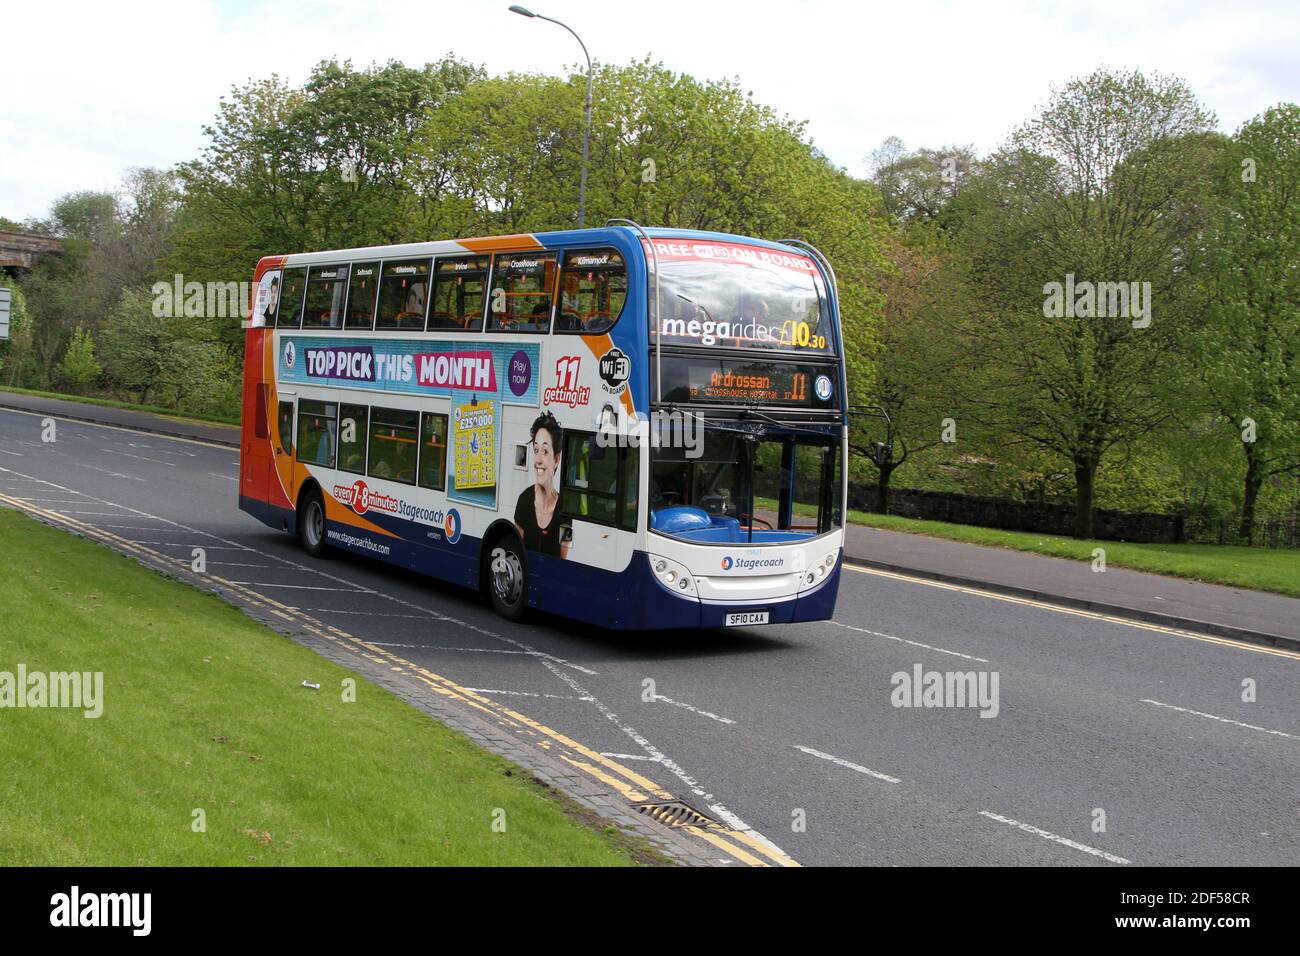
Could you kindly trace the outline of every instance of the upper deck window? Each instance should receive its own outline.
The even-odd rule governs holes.
[[[428,324],[429,329],[447,329],[481,332],[483,324],[484,302],[489,262],[487,255],[451,258],[439,258],[435,264],[434,290]]]
[[[424,330],[427,307],[430,275],[430,259],[385,261],[383,265],[375,328],[379,330]]]
[[[353,263],[351,270],[350,284],[347,303],[346,329],[369,329],[373,328],[379,270],[379,262]]]
[[[496,255],[493,265],[488,324],[488,331],[545,332],[549,330],[556,278],[557,254],[553,252]]]
[[[830,315],[819,270],[810,258],[796,253],[732,242],[658,238],[654,239],[659,271],[660,331],[663,343],[725,348],[763,349],[829,354],[834,350]]]
[[[337,329],[342,328],[349,272],[348,266],[311,267],[307,285],[306,304],[302,324],[303,328]]]
[[[278,290],[273,289],[271,300],[268,304],[266,315],[266,325],[271,326],[274,314],[274,326],[278,328],[298,328],[301,319],[307,270],[301,267],[284,269]]]
[[[555,326],[556,332],[604,333],[617,321],[627,297],[628,280],[626,266],[621,256],[612,248],[566,251],[560,283],[560,293]]]

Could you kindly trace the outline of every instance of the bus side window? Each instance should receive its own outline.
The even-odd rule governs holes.
[[[430,276],[430,259],[387,261],[383,263],[379,287],[378,305],[375,326],[375,330],[424,330],[428,303],[428,292]]]
[[[297,457],[300,462],[333,468],[335,462],[336,430],[336,404],[302,399],[298,411]]]
[[[306,268],[286,268],[283,273],[276,309],[276,328],[298,328],[301,323],[307,272]]]
[[[378,283],[379,264],[376,262],[354,263],[351,274],[344,326],[347,329],[373,329]]]
[[[356,474],[365,474],[369,407],[362,405],[342,404],[339,410],[339,442],[337,464],[338,469]]]
[[[593,433],[570,433],[565,434],[565,448],[562,457],[562,478],[560,510],[566,515],[608,525],[618,525],[623,474],[622,462],[627,449],[601,446]]]
[[[627,273],[622,257],[612,248],[566,250],[561,278],[559,301],[555,326],[555,332],[590,334],[606,332],[619,318],[627,297]]]
[[[435,282],[427,329],[444,329],[480,332],[483,326],[484,298],[489,260],[487,256],[438,259],[435,264]]]
[[[424,488],[441,491],[445,489],[448,415],[424,412],[422,416],[422,423],[418,467],[418,485]]]
[[[293,455],[294,448],[293,443],[294,401],[280,401],[278,415],[278,432],[283,453],[289,456]]]
[[[372,477],[408,484],[415,484],[419,419],[419,412],[400,409],[373,407],[370,414],[370,420],[367,474]]]
[[[302,324],[303,328],[338,329],[343,325],[344,307],[348,282],[348,266],[311,267],[307,282],[306,302]]]
[[[494,256],[487,331],[546,333],[550,330],[554,294],[556,286],[556,252],[534,252]]]

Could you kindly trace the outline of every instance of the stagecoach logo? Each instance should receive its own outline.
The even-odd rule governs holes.
[[[721,559],[721,568],[724,572],[734,568],[740,570],[751,570],[763,568],[782,569],[785,565],[785,557],[757,558],[737,558],[727,555]]]
[[[286,370],[292,370],[294,367],[296,354],[294,344],[291,339],[286,339],[283,352],[283,359]]]
[[[827,401],[831,397],[832,391],[832,383],[830,378],[825,375],[819,375],[815,381],[814,386],[814,390],[817,397],[822,401]]]
[[[618,394],[624,391],[630,376],[630,358],[617,347],[613,347],[599,358],[598,369],[605,391],[611,394]]]
[[[349,507],[358,515],[363,515],[372,510],[390,513],[398,513],[399,503],[396,498],[371,491],[363,480],[357,480],[351,485],[335,485],[332,490],[333,497],[341,503]]]
[[[460,538],[461,530],[461,519],[457,510],[453,508],[448,510],[443,520],[443,530],[447,544],[456,544]]]

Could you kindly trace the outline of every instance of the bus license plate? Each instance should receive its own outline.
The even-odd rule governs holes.
[[[769,623],[769,610],[758,611],[727,612],[725,620],[725,626],[739,626]]]

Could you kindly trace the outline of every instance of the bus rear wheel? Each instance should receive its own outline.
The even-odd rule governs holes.
[[[325,518],[323,501],[318,490],[312,489],[305,494],[299,508],[298,525],[299,535],[302,546],[309,555],[315,558],[321,558],[326,554],[325,531]]]
[[[506,533],[492,542],[488,556],[487,583],[494,610],[503,617],[513,622],[518,622],[523,618],[527,605],[527,581],[522,546],[517,537]]]

